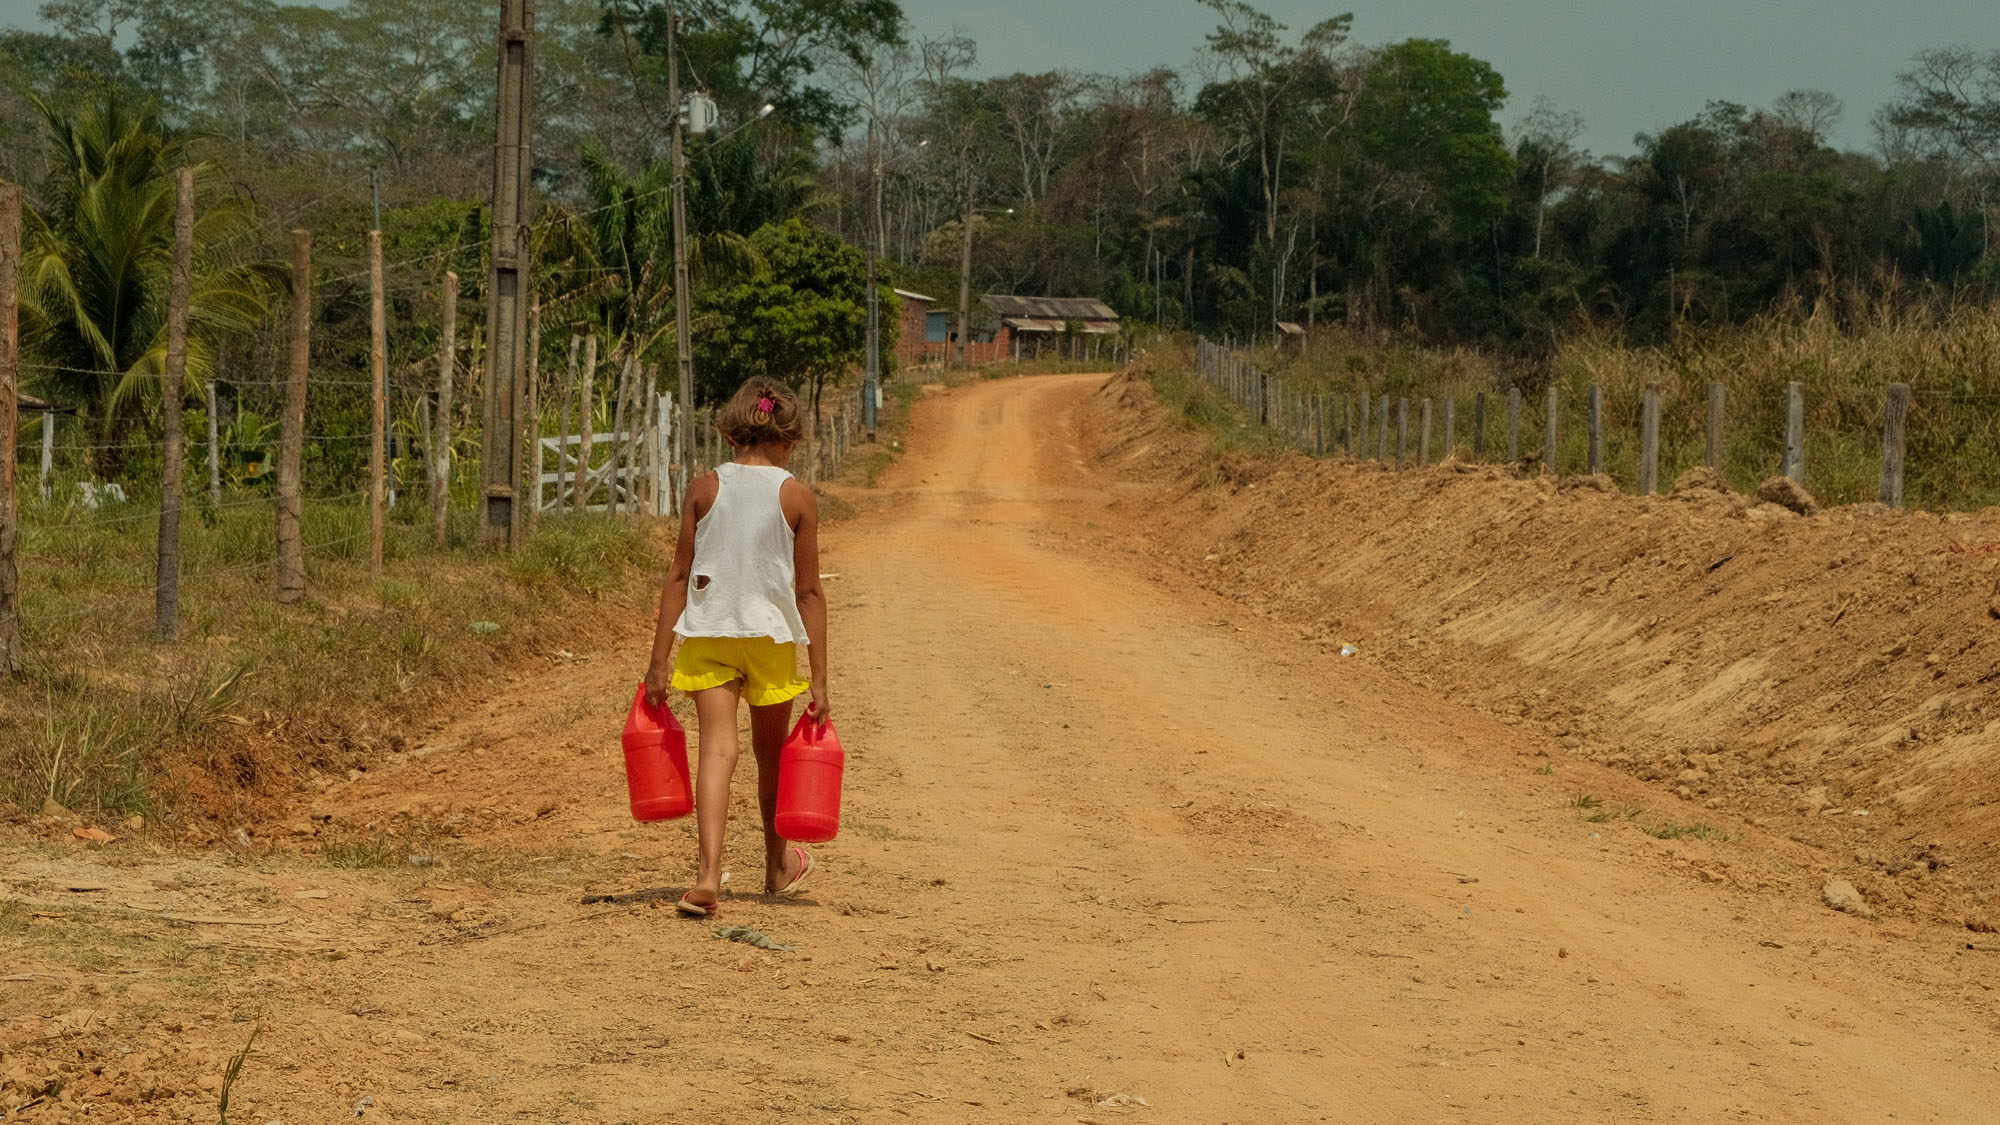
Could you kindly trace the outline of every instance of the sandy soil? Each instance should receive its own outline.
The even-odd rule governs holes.
[[[0,857],[12,898],[0,920],[0,1113],[31,1102],[60,1077],[60,1094],[17,1112],[24,1120],[214,1120],[227,1061],[258,1031],[229,1104],[234,1122],[398,1121],[1227,1122],[1979,1121],[2000,1104],[1994,1009],[2000,955],[1964,949],[1965,931],[1898,914],[1876,923],[1830,912],[1778,877],[1825,866],[1811,848],[1709,809],[1724,838],[1662,840],[1584,815],[1574,798],[1658,806],[1660,786],[1574,753],[1539,723],[1510,722],[1381,660],[1339,657],[1308,630],[1199,589],[1153,537],[1152,487],[1100,470],[1079,429],[1103,377],[1051,377],[976,384],[929,398],[872,508],[830,534],[837,710],[850,755],[846,828],[800,901],[729,895],[724,918],[799,947],[784,954],[731,943],[659,906],[583,899],[684,884],[692,863],[688,826],[635,826],[625,815],[616,737],[642,648],[556,660],[409,751],[321,787],[289,817],[222,853],[178,855],[136,837],[105,846],[17,836]],[[749,833],[735,833],[732,867],[754,872]]]

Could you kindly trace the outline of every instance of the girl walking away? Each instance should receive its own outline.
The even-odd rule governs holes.
[[[789,730],[795,697],[810,692],[809,715],[818,724],[831,719],[827,683],[826,612],[818,558],[818,510],[815,496],[785,469],[802,432],[799,402],[789,387],[760,376],[743,384],[714,422],[734,452],[734,460],[689,482],[676,552],[665,589],[645,684],[648,703],[662,704],[670,687],[691,695],[697,711],[698,763],[695,794],[699,847],[697,880],[676,905],[682,913],[703,918],[718,912],[731,782],[738,754],[738,700],[749,704],[765,845],[765,893],[792,893],[814,868],[806,849],[786,843],[774,830],[780,748]],[[797,677],[796,645],[808,644],[810,682]]]

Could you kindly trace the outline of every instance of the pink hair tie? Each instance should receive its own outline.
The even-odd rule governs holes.
[[[768,414],[774,414],[776,409],[776,404],[773,399],[768,396],[763,396],[758,401],[758,410],[763,413]]]

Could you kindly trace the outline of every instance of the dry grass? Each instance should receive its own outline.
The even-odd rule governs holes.
[[[1708,384],[1721,383],[1727,403],[1724,475],[1735,488],[1747,490],[1780,471],[1787,382],[1803,383],[1806,414],[1805,484],[1826,504],[1876,499],[1884,396],[1891,382],[1912,387],[1906,490],[1909,505],[1933,509],[1977,508],[2000,503],[2000,306],[1968,304],[1939,309],[1857,304],[1851,307],[1781,308],[1744,327],[1686,330],[1668,347],[1630,347],[1609,331],[1572,337],[1545,362],[1525,364],[1469,348],[1432,348],[1390,336],[1321,331],[1308,355],[1255,353],[1252,361],[1313,392],[1387,394],[1412,397],[1413,448],[1417,399],[1432,397],[1442,429],[1442,398],[1458,400],[1458,455],[1470,456],[1472,396],[1487,393],[1485,446],[1489,460],[1505,447],[1505,393],[1511,385],[1523,390],[1522,457],[1538,459],[1544,446],[1543,392],[1552,382],[1559,390],[1558,471],[1578,474],[1586,469],[1588,386],[1604,387],[1607,471],[1627,489],[1637,487],[1640,407],[1647,384],[1658,384],[1662,393],[1661,481],[1702,462]]]
[[[392,524],[383,580],[371,583],[366,569],[365,510],[353,501],[307,505],[306,543],[330,545],[307,554],[308,599],[290,608],[275,603],[271,509],[258,502],[189,514],[184,523],[180,640],[155,645],[152,582],[157,524],[137,505],[97,512],[32,506],[26,514],[21,562],[26,676],[0,686],[0,800],[35,813],[49,800],[82,814],[106,817],[177,812],[221,815],[280,788],[307,769],[344,769],[403,740],[405,731],[531,653],[581,643],[573,612],[583,603],[629,596],[653,558],[643,526],[591,515],[545,520],[534,539],[507,559],[467,550],[434,551],[427,527]],[[569,631],[547,644],[550,629],[567,623]]]

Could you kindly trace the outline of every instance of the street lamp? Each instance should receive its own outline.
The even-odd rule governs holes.
[[[964,222],[961,264],[961,283],[959,301],[959,336],[957,352],[957,360],[959,367],[967,365],[967,351],[970,339],[969,316],[969,289],[972,248],[972,230],[974,218],[980,213],[1003,213],[1009,215],[1015,213],[1013,208],[984,208],[971,206],[969,200]]]

